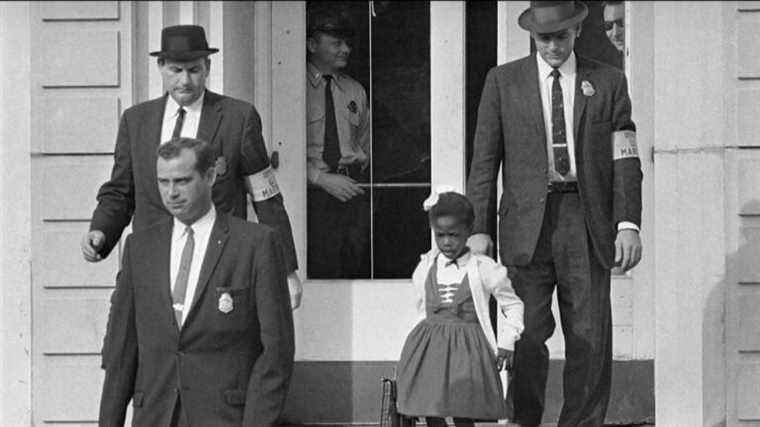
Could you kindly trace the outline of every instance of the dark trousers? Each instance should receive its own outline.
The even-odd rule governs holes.
[[[347,278],[370,278],[370,206],[368,193],[353,198],[346,202],[342,202],[319,188],[309,188],[307,196],[307,277],[316,279]]]
[[[578,193],[553,193],[548,195],[545,215],[536,250],[530,264],[523,266],[508,266],[509,276],[516,293],[525,304],[525,329],[515,348],[514,374],[508,392],[513,401],[514,421],[524,426],[539,426],[542,417],[549,360],[549,354],[545,342],[553,333],[556,324],[551,311],[552,295],[556,285],[560,313],[565,341],[565,365],[563,375],[564,402],[559,419],[558,426],[602,426],[610,395],[612,352],[610,293],[610,272],[601,265],[593,253],[585,223],[583,209]]]
[[[188,427],[189,425],[185,412],[180,401],[179,396],[176,401],[174,409],[170,426],[173,427]]]

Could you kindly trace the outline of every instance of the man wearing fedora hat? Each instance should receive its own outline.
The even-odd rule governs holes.
[[[262,135],[260,118],[252,104],[208,91],[205,87],[210,68],[209,56],[219,50],[209,47],[203,27],[194,25],[176,25],[162,29],[161,50],[149,53],[156,57],[166,93],[162,97],[138,104],[126,110],[121,117],[114,153],[115,160],[110,179],[100,187],[97,197],[98,203],[91,220],[90,229],[81,240],[82,253],[87,261],[96,262],[106,258],[118,242],[123,230],[131,221],[134,231],[142,230],[171,215],[161,203],[155,175],[156,149],[161,143],[177,137],[197,138],[208,142],[216,153],[216,182],[213,188],[213,200],[218,210],[246,219],[247,193],[251,195],[258,220],[276,229],[283,243],[293,308],[300,304],[301,284],[296,274],[297,264],[290,223],[271,167]]]
[[[612,360],[610,290],[610,269],[616,266],[628,271],[640,260],[641,174],[625,74],[614,68],[576,55],[572,49],[588,11],[584,3],[569,1],[534,1],[519,17],[519,25],[531,34],[537,53],[491,69],[487,75],[479,107],[473,157],[466,190],[476,209],[474,233],[468,242],[473,252],[490,252],[494,221],[488,220],[498,213],[500,258],[507,267],[515,290],[525,305],[525,330],[515,347],[514,374],[508,393],[514,406],[513,420],[523,426],[536,426],[541,423],[549,359],[545,342],[554,332],[555,322],[551,311],[552,295],[556,288],[565,341],[564,402],[559,420],[559,426],[602,426],[610,394]],[[503,196],[496,207],[496,180],[502,166]]]

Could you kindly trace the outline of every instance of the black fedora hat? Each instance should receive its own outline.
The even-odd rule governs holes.
[[[161,51],[151,52],[149,55],[172,60],[189,61],[215,53],[220,50],[208,46],[203,27],[195,25],[178,25],[166,27],[162,30],[161,37]]]
[[[585,19],[588,14],[588,10],[586,5],[579,1],[531,1],[531,6],[521,14],[518,19],[518,23],[522,29],[539,33],[551,33],[571,28],[580,23]]]

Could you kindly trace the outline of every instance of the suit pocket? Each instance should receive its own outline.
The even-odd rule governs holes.
[[[144,393],[138,391],[133,394],[133,407],[137,408],[141,408],[143,406],[144,400]]]
[[[224,391],[224,399],[227,404],[234,406],[240,406],[245,405],[246,401],[246,390],[233,389]]]

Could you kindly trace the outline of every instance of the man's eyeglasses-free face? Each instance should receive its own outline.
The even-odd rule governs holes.
[[[623,28],[624,28],[624,19],[616,19],[618,20],[608,21],[604,21],[603,25],[604,31],[608,31],[612,30],[614,25],[617,24],[618,27]]]

